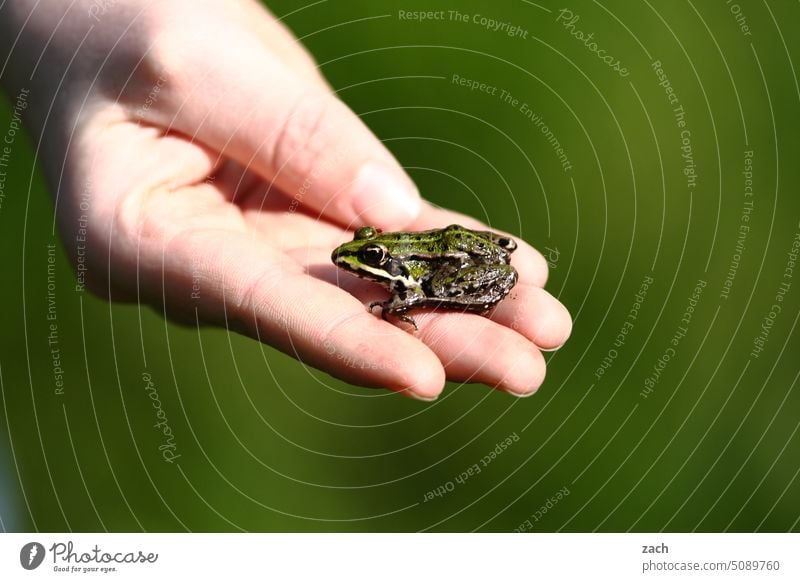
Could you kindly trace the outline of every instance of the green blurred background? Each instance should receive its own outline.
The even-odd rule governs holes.
[[[27,136],[16,135],[0,215],[2,257],[0,360],[2,407],[0,418],[0,517],[5,530],[528,531],[800,531],[800,400],[797,326],[800,283],[786,276],[793,242],[800,229],[800,92],[794,66],[800,65],[798,2],[571,2],[572,26],[562,4],[521,0],[498,3],[328,0],[300,6],[284,0],[268,3],[312,51],[332,85],[407,167],[426,197],[524,237],[552,260],[548,289],[570,308],[576,323],[571,341],[549,359],[547,381],[535,397],[520,401],[477,385],[451,385],[433,406],[346,385],[269,348],[223,330],[181,328],[167,323],[147,307],[110,305],[74,290],[74,274],[52,232],[53,210]],[[48,330],[47,245],[57,243],[55,293],[64,392],[56,395]],[[175,436],[177,461],[164,463],[143,373],[149,373]],[[685,114],[696,179],[687,178],[678,121],[652,62],[659,61]],[[630,72],[624,77],[602,62],[572,31],[583,31]],[[399,11],[444,10],[445,20],[420,23],[402,19]],[[514,37],[482,26],[480,15],[520,27]],[[494,95],[459,86],[453,75],[499,87]],[[688,326],[681,322],[699,280],[706,281]],[[745,197],[745,151],[752,151],[752,197]],[[643,283],[653,278],[635,320],[628,317]],[[766,318],[769,332],[762,352],[751,355]],[[511,434],[513,443],[489,462],[481,461]],[[10,126],[9,102],[0,108],[0,134]],[[721,297],[733,261],[738,263],[727,298]],[[526,116],[523,104],[538,115],[551,134]],[[678,328],[687,327],[672,353],[667,351]],[[738,251],[741,224],[750,227]],[[452,9],[468,16],[466,22],[449,16]],[[457,478],[476,464],[482,471]],[[628,334],[614,344],[626,321]]]

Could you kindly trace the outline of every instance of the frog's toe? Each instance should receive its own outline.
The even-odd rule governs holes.
[[[388,321],[389,320],[388,316],[390,315],[412,326],[416,332],[419,329],[414,319],[410,316],[406,315],[404,311],[393,310],[383,305],[382,315],[383,319]]]
[[[396,314],[398,318],[405,322],[409,324],[413,327],[415,331],[419,331],[419,329],[414,319],[411,317],[407,315],[400,314]]]

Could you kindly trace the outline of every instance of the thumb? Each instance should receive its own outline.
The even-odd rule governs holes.
[[[169,64],[156,106],[147,114],[156,117],[154,121],[192,137],[262,176],[287,195],[287,212],[302,205],[346,226],[368,224],[388,229],[405,227],[417,217],[421,207],[420,195],[413,183],[388,150],[351,110],[319,83],[295,71],[255,36],[217,23],[215,43],[192,44],[183,39],[161,47],[162,60]]]

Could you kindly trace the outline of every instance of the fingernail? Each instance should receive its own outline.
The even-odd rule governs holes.
[[[403,394],[411,398],[422,401],[427,402],[432,402],[437,400],[439,395],[438,394],[433,396],[419,394],[419,393],[407,389],[407,390],[402,391]]]
[[[549,348],[543,348],[539,347],[539,350],[543,352],[553,352],[557,351],[562,348],[564,344],[562,344],[555,347]]]
[[[537,392],[537,389],[533,389],[529,391],[525,392],[518,392],[508,389],[504,389],[505,392],[509,394],[518,398],[526,398],[531,396]]]
[[[353,186],[353,209],[363,223],[383,227],[403,227],[416,218],[421,210],[421,201],[419,193],[412,181],[401,170],[381,162],[370,162],[360,170]]]

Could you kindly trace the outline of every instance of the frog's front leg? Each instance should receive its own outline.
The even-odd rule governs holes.
[[[387,315],[392,315],[413,326],[415,330],[418,330],[418,326],[412,317],[406,315],[406,312],[425,303],[426,297],[423,291],[420,287],[414,287],[412,288],[392,288],[393,295],[389,301],[377,301],[370,304],[369,308],[371,312],[377,305],[382,308],[382,318],[387,321]]]

